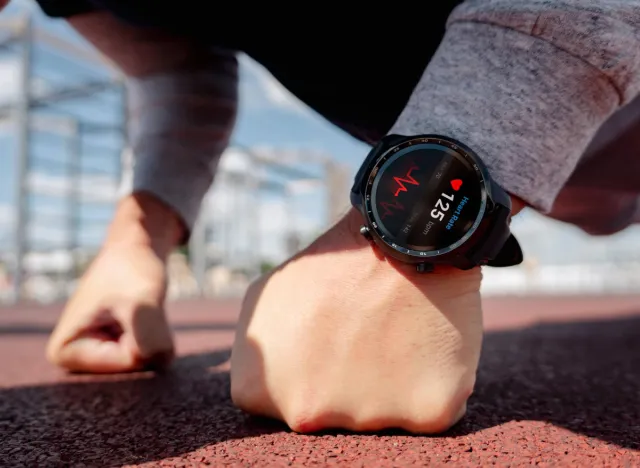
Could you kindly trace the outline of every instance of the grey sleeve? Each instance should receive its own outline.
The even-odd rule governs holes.
[[[234,54],[223,51],[212,51],[209,58],[187,68],[138,78],[131,78],[127,81],[130,109],[129,128],[133,154],[133,181],[127,192],[149,192],[174,209],[184,222],[190,234],[198,215],[202,201],[213,181],[219,158],[227,146],[234,127],[237,112],[238,84],[238,64]]]
[[[451,14],[443,41],[390,133],[404,134],[441,133],[460,139],[479,153],[496,182],[540,211],[547,212],[600,126],[618,109],[631,101],[640,92],[640,0],[472,0],[462,4]]]

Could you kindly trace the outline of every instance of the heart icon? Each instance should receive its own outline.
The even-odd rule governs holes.
[[[461,188],[463,182],[460,179],[456,179],[451,181],[451,185],[454,190],[457,191]]]

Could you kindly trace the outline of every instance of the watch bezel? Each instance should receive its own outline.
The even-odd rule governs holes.
[[[403,257],[409,257],[418,261],[433,261],[435,257],[447,256],[464,246],[479,228],[487,212],[490,200],[490,188],[488,171],[472,150],[456,140],[438,135],[421,135],[412,137],[393,145],[382,153],[371,166],[364,184],[362,201],[363,213],[370,231],[376,239],[390,249]],[[481,193],[481,199],[480,208],[472,226],[463,237],[446,247],[436,250],[417,250],[398,244],[383,232],[375,218],[373,209],[372,196],[373,187],[380,168],[392,157],[397,153],[409,147],[424,144],[437,144],[456,152],[468,161],[478,176]]]

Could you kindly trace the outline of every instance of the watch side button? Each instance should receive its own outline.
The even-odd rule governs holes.
[[[421,263],[416,266],[416,268],[417,272],[422,273],[430,273],[434,271],[434,265],[429,263]]]
[[[368,240],[371,240],[372,238],[370,231],[368,227],[363,225],[363,226],[360,227],[359,233]]]

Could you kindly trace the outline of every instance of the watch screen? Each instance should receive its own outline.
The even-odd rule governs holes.
[[[394,243],[412,250],[429,251],[445,249],[460,241],[476,222],[483,202],[482,179],[471,160],[450,148],[437,144],[426,143],[414,145],[400,150],[382,163],[373,181],[371,196],[373,214],[381,232]]]

